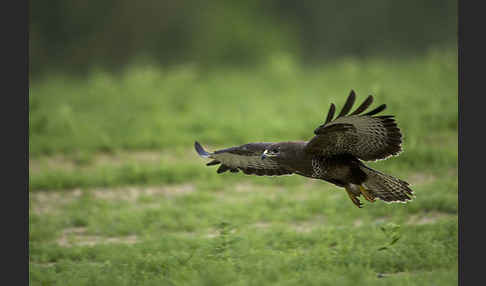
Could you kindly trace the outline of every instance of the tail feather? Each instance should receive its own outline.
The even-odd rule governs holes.
[[[389,175],[387,175],[363,165],[362,170],[367,174],[367,178],[363,184],[364,187],[375,196],[386,202],[406,202],[413,199],[414,195],[413,191],[409,188],[409,184],[404,181]]]

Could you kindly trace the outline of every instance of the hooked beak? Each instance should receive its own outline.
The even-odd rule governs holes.
[[[268,151],[269,150],[265,150],[262,154],[261,156],[261,160],[265,159],[267,157]]]

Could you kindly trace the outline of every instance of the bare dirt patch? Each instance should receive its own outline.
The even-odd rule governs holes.
[[[30,211],[36,214],[40,215],[49,213],[53,213],[57,211],[64,206],[72,202],[76,199],[81,196],[83,192],[79,189],[75,189],[70,191],[64,192],[41,191],[32,193],[29,193],[30,207]]]
[[[268,222],[258,222],[252,225],[252,226],[259,229],[269,229],[272,225],[272,223]]]
[[[179,152],[177,153],[165,151],[143,150],[141,151],[119,151],[112,153],[104,153],[100,152],[86,156],[82,156],[74,154],[69,156],[60,154],[29,159],[29,172],[34,174],[49,170],[60,170],[67,171],[84,170],[104,166],[121,166],[127,163],[153,164],[166,162],[176,162],[182,160],[190,155],[193,155],[193,150],[186,152]]]
[[[321,215],[319,215],[307,221],[297,222],[292,223],[291,226],[296,232],[303,233],[307,233],[311,232],[315,229],[320,227],[324,225],[326,221],[325,217]]]
[[[410,274],[406,272],[396,272],[394,273],[377,273],[377,278],[386,278],[394,276],[399,276],[407,274]]]
[[[235,186],[234,191],[240,193],[244,193],[253,192],[255,189],[255,185],[247,183],[240,183]]]
[[[450,218],[457,217],[457,215],[448,213],[436,212],[429,212],[427,213],[423,213],[411,215],[408,218],[405,222],[405,224],[410,225],[415,225],[432,224],[436,223],[441,220]],[[390,218],[386,217],[378,217],[373,220],[373,223],[377,225],[382,224],[388,222]],[[357,219],[353,222],[353,226],[358,227],[364,225],[363,220]]]
[[[168,197],[186,195],[195,192],[195,187],[191,184],[185,184],[181,185],[170,186],[148,187],[128,187],[124,188],[104,189],[94,189],[90,191],[96,198],[108,200],[124,200],[132,202],[136,202],[140,197],[145,196],[151,197],[162,196]]]
[[[46,267],[46,268],[55,266],[57,264],[54,262],[41,263],[35,262],[29,262],[29,264],[38,266],[42,267]]]
[[[284,189],[271,186],[267,186],[257,185],[249,183],[239,183],[234,185],[234,187],[225,189],[214,193],[215,196],[222,201],[232,204],[235,203],[247,203],[257,196],[264,195],[266,199],[272,200],[277,198],[278,193]]]
[[[60,169],[68,171],[73,171],[76,167],[75,161],[64,156],[60,155],[53,155],[53,156],[38,158],[40,159],[29,159],[29,173],[39,173],[45,169]]]
[[[433,175],[425,173],[416,173],[414,174],[413,174],[409,177],[408,182],[413,185],[421,185],[430,183],[436,180],[436,177]]]
[[[172,161],[180,160],[180,155],[165,151],[141,150],[143,151],[125,151],[113,153],[100,153],[95,155],[95,159],[92,164],[96,166],[103,165],[114,165],[116,166],[121,165],[127,162],[146,163],[154,163]]]
[[[431,224],[435,223],[440,220],[455,217],[457,217],[457,215],[445,213],[437,212],[431,212],[429,213],[412,215],[407,221],[406,223],[412,225],[416,225]]]
[[[80,227],[75,228],[69,228],[64,230],[61,236],[57,239],[57,244],[62,247],[83,246],[92,246],[100,244],[108,244],[112,243],[121,244],[133,244],[138,242],[137,236],[133,235],[121,237],[105,237],[93,235],[86,235],[86,228]]]
[[[202,236],[205,236],[207,238],[216,238],[222,235],[222,234],[221,230],[213,228],[208,229],[210,230],[205,231],[207,232]],[[237,230],[233,228],[227,232],[230,234],[235,234]]]
[[[30,211],[38,215],[55,213],[67,205],[73,202],[83,195],[88,194],[92,195],[96,199],[116,201],[127,201],[135,203],[140,197],[156,197],[161,196],[166,198],[171,197],[186,195],[196,191],[196,188],[190,184],[183,184],[183,185],[148,187],[130,187],[106,189],[101,188],[85,190],[80,189],[59,191],[37,191],[29,194],[30,204]]]
[[[360,219],[358,219],[354,221],[353,224],[354,227],[359,227],[363,225],[363,221]]]
[[[319,215],[314,217],[309,220],[301,221],[296,221],[289,223],[281,224],[283,223],[278,223],[278,225],[284,225],[290,229],[296,232],[301,233],[307,233],[311,232],[316,229],[326,224],[326,219],[323,215]],[[274,224],[271,222],[265,221],[261,221],[250,225],[250,227],[259,229],[266,230],[270,229]]]

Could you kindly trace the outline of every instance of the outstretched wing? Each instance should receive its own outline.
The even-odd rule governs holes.
[[[235,172],[242,171],[246,174],[254,174],[260,176],[266,175],[271,176],[291,174],[294,172],[290,169],[281,165],[271,158],[266,158],[262,160],[261,155],[271,143],[250,143],[235,147],[219,150],[212,153],[206,152],[198,142],[195,142],[195,148],[199,155],[204,158],[214,159],[205,165],[209,166],[221,164],[217,170],[218,174],[226,171]]]
[[[310,153],[328,156],[342,154],[351,154],[365,161],[383,159],[401,152],[402,135],[393,117],[389,115],[383,116],[372,116],[386,109],[385,103],[379,106],[368,113],[362,114],[373,102],[373,98],[370,94],[363,103],[351,114],[347,115],[353,106],[356,94],[352,90],[343,108],[337,117],[333,120],[335,109],[334,103],[332,104],[327,116],[326,122],[314,130],[315,135],[306,145],[305,150]]]

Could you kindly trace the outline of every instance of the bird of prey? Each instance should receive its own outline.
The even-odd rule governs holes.
[[[369,95],[355,111],[348,115],[355,101],[356,95],[352,90],[339,114],[333,119],[336,111],[335,104],[331,104],[325,122],[314,130],[314,136],[308,141],[293,141],[273,143],[250,143],[235,147],[214,151],[213,153],[207,152],[196,140],[195,148],[200,157],[213,159],[208,166],[221,164],[216,173],[222,173],[228,171],[236,173],[241,170],[243,173],[261,176],[275,176],[296,174],[310,178],[324,180],[345,189],[350,199],[359,209],[363,205],[358,197],[363,196],[368,202],[374,202],[377,198],[387,202],[406,202],[413,199],[414,195],[407,182],[373,169],[365,165],[362,161],[374,161],[384,159],[401,153],[402,135],[392,115],[385,115],[375,116],[386,108],[385,103],[366,113],[362,113],[373,103],[373,96]]]

